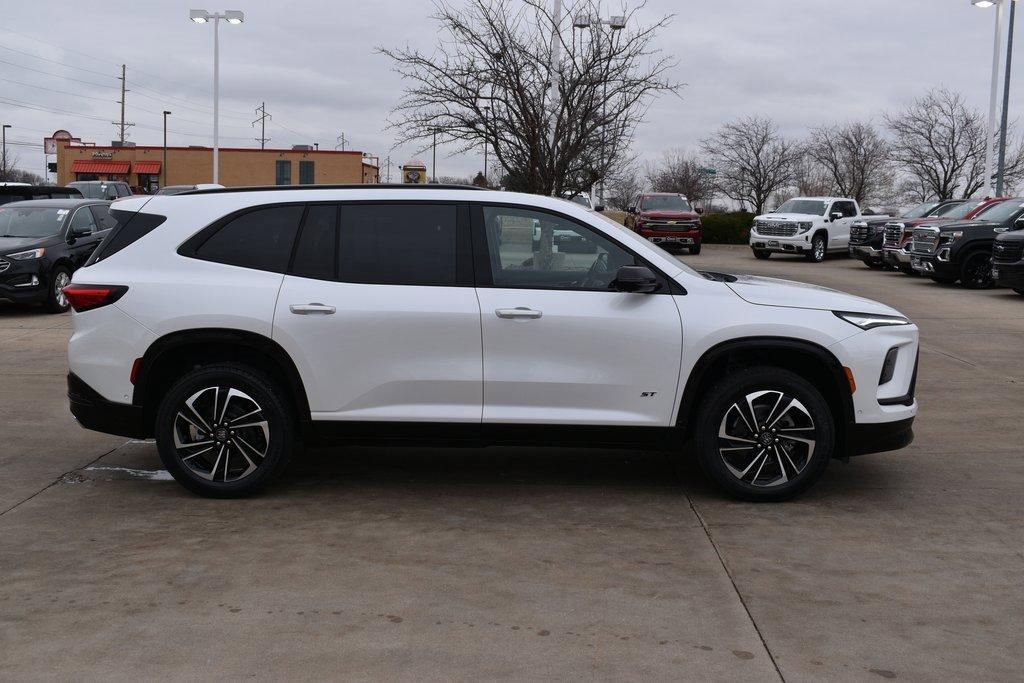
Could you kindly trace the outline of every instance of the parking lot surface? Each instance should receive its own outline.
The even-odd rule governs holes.
[[[797,501],[776,505],[734,503],[709,485],[692,463],[649,452],[497,449],[471,450],[349,448],[307,452],[281,481],[255,499],[216,502],[192,496],[166,476],[153,445],[88,432],[75,425],[65,401],[66,346],[71,317],[0,307],[2,443],[0,458],[0,678],[116,678],[463,679],[692,679],[821,680],[935,679],[1020,680],[1024,635],[1024,447],[1019,436],[1024,399],[1024,298],[1008,290],[968,291],[898,274],[874,272],[845,257],[814,265],[790,256],[755,262],[746,247],[709,246],[686,261],[698,268],[768,275],[811,282],[882,300],[912,317],[922,330],[916,441],[906,450],[834,462],[818,485]]]

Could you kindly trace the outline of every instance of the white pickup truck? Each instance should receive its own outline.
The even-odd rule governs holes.
[[[862,216],[858,203],[854,199],[837,197],[798,197],[789,200],[773,212],[755,216],[750,234],[750,243],[754,256],[759,259],[768,259],[772,252],[804,254],[809,261],[822,262],[828,252],[846,252],[849,244],[851,224]]]

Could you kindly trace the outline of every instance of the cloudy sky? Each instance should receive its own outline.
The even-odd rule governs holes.
[[[633,150],[643,159],[656,159],[665,148],[695,149],[700,140],[724,121],[755,112],[773,117],[787,135],[802,136],[808,127],[851,120],[881,120],[882,113],[906,106],[930,87],[942,85],[960,91],[980,110],[987,107],[995,10],[975,9],[968,0],[649,0],[640,18],[650,21],[675,13],[670,27],[659,37],[659,46],[680,62],[672,77],[687,84],[679,96],[655,100],[639,130]],[[9,152],[20,156],[22,168],[42,172],[41,138],[61,127],[88,141],[107,143],[115,137],[120,64],[128,64],[127,120],[137,123],[128,137],[139,144],[161,144],[161,110],[172,110],[170,145],[211,144],[212,28],[188,21],[189,2],[35,0],[5,3],[0,29],[0,122],[8,123]],[[266,131],[273,147],[315,142],[332,149],[343,132],[350,148],[387,156],[397,165],[417,151],[408,145],[392,151],[393,139],[384,122],[403,85],[376,47],[409,45],[429,50],[438,38],[428,0],[231,0],[231,5],[206,9],[241,9],[247,14],[244,26],[221,26],[221,146],[255,146],[254,108],[264,101],[273,118]],[[482,168],[482,155],[449,155],[438,152],[438,175],[468,175]],[[1016,78],[1011,95],[1011,117],[1016,118],[1024,101],[1024,88]],[[621,0],[604,1],[605,15],[621,8]]]

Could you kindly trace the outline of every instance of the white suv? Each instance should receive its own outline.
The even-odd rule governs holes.
[[[601,216],[561,199],[447,186],[426,185],[217,190],[122,200],[111,210],[119,225],[65,291],[75,311],[69,350],[71,411],[86,428],[138,438],[155,437],[164,465],[182,485],[199,494],[222,497],[251,493],[283,469],[297,440],[406,443],[545,444],[671,449],[694,454],[712,478],[733,494],[751,500],[777,500],[796,495],[819,478],[831,459],[903,447],[912,440],[918,328],[888,306],[828,289],[772,279],[696,272],[646,240]],[[571,251],[559,250],[554,234],[577,234]]]

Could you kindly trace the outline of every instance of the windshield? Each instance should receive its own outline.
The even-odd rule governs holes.
[[[688,212],[692,211],[691,205],[685,198],[680,195],[651,195],[643,197],[641,210],[648,211],[675,211]]]
[[[901,217],[905,219],[913,219],[925,217],[931,215],[933,211],[938,204],[937,202],[925,202],[905,212]]]
[[[46,237],[58,234],[62,223],[68,212],[68,209],[34,207],[5,207],[0,209],[0,237]]]
[[[196,189],[195,186],[168,186],[159,189],[156,193],[158,195],[174,195]]]
[[[928,215],[937,216],[945,216],[949,214],[960,206],[960,202],[953,202],[940,206]]]
[[[961,204],[955,207],[951,210],[942,216],[955,220],[964,219],[968,214],[979,206],[984,200],[978,199],[974,200],[968,200]]]
[[[811,215],[824,215],[826,206],[826,202],[818,200],[792,199],[786,202],[772,213],[789,213]]]
[[[591,203],[589,197],[585,195],[576,195],[569,198],[570,201],[576,204],[583,206],[587,208],[591,208]]]
[[[1022,205],[1020,198],[991,205],[980,212],[976,218],[980,220],[999,222],[1007,221],[1019,213],[1024,205]]]
[[[98,199],[106,199],[106,183],[73,183],[68,186],[73,187],[79,190],[85,198]]]

